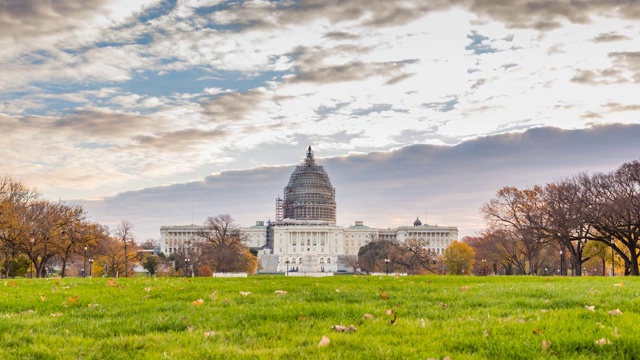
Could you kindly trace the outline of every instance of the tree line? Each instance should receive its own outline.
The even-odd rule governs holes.
[[[487,223],[487,229],[478,236],[465,239],[476,251],[476,260],[480,259],[490,262],[493,271],[509,274],[567,274],[570,269],[573,276],[582,276],[588,262],[590,268],[601,265],[601,275],[608,266],[613,273],[618,262],[624,275],[639,275],[640,225],[640,161],[631,161],[610,172],[589,174],[584,172],[553,182],[524,189],[505,187],[499,190],[493,198],[482,206],[481,211]]]
[[[170,256],[156,255],[150,251],[144,252],[139,251],[155,249],[155,242],[150,240],[138,245],[133,230],[133,224],[124,219],[112,232],[108,227],[92,221],[81,205],[43,199],[38,191],[25,185],[22,181],[4,174],[0,179],[0,274],[4,277],[23,276],[44,277],[50,275],[55,264],[60,276],[100,274],[106,276],[130,276],[133,272],[133,267],[139,264],[152,276],[162,266],[167,274],[177,274],[189,268],[189,275],[211,275],[211,271],[241,271],[254,272],[257,266],[257,258],[246,246],[237,225],[228,214],[208,218],[198,240],[189,246],[183,246]]]

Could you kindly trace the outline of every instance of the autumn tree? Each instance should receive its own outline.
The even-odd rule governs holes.
[[[20,254],[30,242],[30,232],[31,230],[27,221],[27,212],[31,203],[39,198],[40,194],[34,189],[29,188],[21,181],[15,178],[6,175],[0,177],[0,251],[2,252],[3,276],[8,277],[10,273],[14,258]]]
[[[509,233],[511,238],[519,242],[516,248],[526,260],[529,274],[536,274],[540,266],[540,254],[544,246],[550,239],[545,231],[546,226],[545,206],[542,187],[536,186],[530,189],[520,190],[514,187],[505,187],[498,191],[495,197],[483,205],[481,210],[490,227]]]
[[[466,243],[457,241],[453,241],[444,251],[442,258],[443,262],[446,266],[448,274],[463,275],[470,275],[475,259],[475,251]]]

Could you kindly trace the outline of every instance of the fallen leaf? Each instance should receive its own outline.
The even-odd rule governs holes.
[[[543,331],[541,329],[537,328],[533,330],[533,334],[543,334]]]
[[[346,326],[340,325],[336,325],[332,326],[332,329],[339,332],[345,332],[347,328]]]
[[[42,302],[45,302],[46,301],[46,297],[41,295],[40,298]]]
[[[194,327],[190,326],[187,326],[187,331],[189,332],[193,332]]]
[[[619,337],[618,330],[618,328],[617,325],[614,329],[614,335],[616,338]]]
[[[440,306],[444,308],[448,307],[448,305],[446,303],[442,302],[440,302]]]
[[[205,335],[203,336],[208,337],[216,335],[216,332],[215,331],[208,331],[203,334]]]
[[[325,333],[322,338],[318,345],[319,348],[328,346],[330,342],[329,338],[328,338]]]
[[[340,290],[338,289],[334,290],[337,292],[340,292]]]
[[[608,339],[604,338],[602,338],[600,339],[595,341],[595,344],[601,346],[606,345],[610,345],[611,343]]]
[[[374,315],[367,313],[365,315],[364,313],[364,318],[367,319],[373,319],[375,318]]]
[[[215,292],[212,292],[209,296],[211,300],[215,301],[216,299],[217,291],[213,291]]]
[[[274,293],[277,295],[285,295],[289,292],[282,290],[276,290]]]
[[[52,313],[51,316],[54,317],[58,317],[62,315],[62,313],[58,313],[60,312],[56,313]]]
[[[483,333],[484,338],[485,337],[488,337],[489,335],[488,329],[487,331],[486,329]]]
[[[240,291],[240,293],[239,291],[240,295],[245,296],[247,296],[251,294],[251,292]]]
[[[151,288],[149,287],[147,287],[143,289],[147,292],[150,292],[151,290]]]
[[[391,315],[393,314],[393,310],[391,309],[387,309],[389,310],[386,310],[385,314],[390,316]]]
[[[344,332],[348,333],[357,331],[357,330],[352,323],[349,327],[348,327],[341,325],[336,325],[332,326],[332,329],[338,332]]]
[[[601,327],[599,328],[604,328],[604,325],[599,322],[596,322],[596,326]]]
[[[108,279],[107,284],[107,286],[112,287],[116,286],[116,281],[113,279]]]
[[[11,281],[13,280],[6,282],[5,281],[5,286],[9,286],[12,287],[16,286],[16,285],[15,281]]]
[[[464,292],[468,291],[468,286],[462,286],[460,289],[460,291]]]
[[[421,328],[425,328],[426,326],[425,321],[422,317],[421,319]]]
[[[612,310],[608,312],[610,316],[611,315],[618,316],[624,314],[618,309],[614,309],[616,310]]]
[[[586,309],[593,312],[595,311],[595,306],[587,306],[589,305],[585,306]]]
[[[543,339],[542,342],[541,347],[543,351],[546,351],[552,344],[551,342],[545,339]]]
[[[192,302],[193,305],[195,306],[199,306],[203,304],[204,302],[204,300],[203,299],[199,299],[197,300]]]
[[[99,304],[88,304],[88,307],[91,308],[99,306]]]
[[[51,291],[54,292],[57,290],[55,286],[52,286]]]
[[[623,282],[620,282],[613,285],[616,287],[623,287],[624,283],[623,285]]]

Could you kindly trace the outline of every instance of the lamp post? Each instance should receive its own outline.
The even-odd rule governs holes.
[[[91,257],[89,260],[90,269],[89,272],[89,276],[91,279],[92,275],[92,268],[93,260]]]
[[[288,269],[290,261],[288,259],[285,261],[286,267],[286,276],[288,276]]]
[[[486,264],[487,260],[485,259],[480,260],[482,261],[483,265],[483,275],[486,276]]]
[[[85,244],[84,250],[84,254],[83,269],[83,278],[87,277],[86,276],[86,272],[87,252],[88,248]]]
[[[189,258],[186,258],[185,261],[185,265],[184,276],[187,277],[188,275]]]
[[[548,269],[546,266],[544,269],[544,274],[546,277]]]
[[[33,256],[33,247],[36,239],[32,238],[30,240],[30,254],[32,258]],[[31,260],[30,269],[30,278],[33,278],[33,259],[29,259]]]
[[[563,251],[561,250],[559,251],[560,257],[560,276],[562,276],[564,274],[563,269]]]
[[[389,275],[389,269],[390,259],[386,258],[385,257],[384,262],[386,265],[386,274]]]

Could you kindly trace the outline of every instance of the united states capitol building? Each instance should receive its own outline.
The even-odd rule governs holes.
[[[240,229],[247,246],[257,250],[260,258],[261,272],[282,272],[289,270],[332,273],[347,267],[344,263],[345,256],[357,255],[360,248],[372,240],[390,240],[402,242],[408,239],[424,240],[426,244],[425,249],[440,256],[449,244],[458,238],[458,227],[422,224],[417,218],[412,225],[383,229],[368,227],[361,221],[355,221],[355,225],[344,227],[336,225],[336,211],[335,190],[325,169],[316,162],[310,146],[303,162],[295,168],[284,190],[283,197],[277,197],[276,206],[275,221],[257,221],[255,225]],[[161,226],[160,251],[168,255],[187,242],[199,241],[198,234],[205,228],[201,225],[185,225],[181,226]]]

